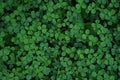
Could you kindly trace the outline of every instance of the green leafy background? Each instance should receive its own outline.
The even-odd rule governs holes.
[[[120,0],[0,0],[0,80],[119,80],[120,78]]]

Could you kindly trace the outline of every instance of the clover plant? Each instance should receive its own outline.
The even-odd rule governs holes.
[[[0,0],[0,80],[119,80],[120,78],[120,0]]]

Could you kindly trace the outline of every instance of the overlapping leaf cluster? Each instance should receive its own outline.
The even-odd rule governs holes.
[[[0,0],[0,80],[119,80],[120,78],[120,20],[120,0]]]

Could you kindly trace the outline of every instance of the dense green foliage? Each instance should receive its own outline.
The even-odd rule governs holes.
[[[0,0],[0,80],[120,80],[120,0]]]

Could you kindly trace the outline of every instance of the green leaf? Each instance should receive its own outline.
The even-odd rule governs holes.
[[[105,17],[104,13],[100,13],[100,17],[103,21]]]
[[[118,30],[120,33],[120,26],[118,26],[117,28],[117,32]]]
[[[90,49],[90,53],[94,53],[94,49]]]
[[[89,3],[89,0],[85,0],[86,3]]]
[[[109,20],[108,25],[111,25],[114,24],[110,21]]]
[[[105,72],[104,77],[105,79],[109,79],[109,75],[106,73]]]
[[[28,22],[31,22],[32,20],[31,16],[30,18],[29,16],[27,19]]]
[[[89,49],[86,49],[84,50],[85,54],[89,54]]]
[[[85,9],[87,7],[86,4],[82,4],[82,8]]]
[[[82,51],[81,50],[77,50],[77,54],[82,54]]]
[[[50,68],[44,67],[43,68],[43,72],[46,76],[47,75],[50,73]]]
[[[70,54],[71,52],[71,51],[68,47],[66,50],[66,53]]]
[[[85,34],[88,34],[86,35],[90,34],[90,30],[86,29],[88,30],[85,30]]]
[[[5,20],[7,21],[10,21],[10,16],[5,16]]]
[[[90,69],[94,70],[95,69],[95,65],[92,65],[91,63],[90,68]]]
[[[82,54],[79,55],[81,59],[84,59],[84,55]]]
[[[32,76],[31,78],[31,75],[27,75],[26,78],[27,80],[31,80]]]
[[[93,57],[90,53],[88,56],[89,59]]]
[[[85,77],[86,75],[85,71],[84,73],[83,71],[81,74],[82,77]]]
[[[93,35],[89,35],[88,38],[89,40],[93,41],[94,37]]]
[[[70,41],[70,37],[66,36],[65,37],[66,41]]]
[[[32,18],[35,18],[36,16],[35,12],[33,11],[31,11],[31,14]]]
[[[8,55],[7,57],[6,55],[2,57],[3,61],[7,61],[8,59]]]
[[[81,61],[77,61],[76,65],[77,63],[77,66],[81,66],[81,64],[82,66]]]
[[[63,67],[67,67],[67,63],[65,62],[61,62],[61,63]]]
[[[23,5],[19,5],[18,8],[19,11],[22,11],[23,7]]]
[[[90,11],[92,10],[92,6],[89,5],[88,8],[89,12]]]
[[[102,70],[100,70],[98,71],[98,75],[103,75],[105,72],[103,68]]]
[[[113,9],[108,13],[110,17],[111,16],[114,15],[116,11]]]
[[[105,79],[101,76],[97,76],[97,80],[102,80]]]
[[[120,5],[117,1],[114,5],[116,9],[117,8],[120,6]]]
[[[29,45],[25,45],[24,48],[27,52],[30,48]]]
[[[97,5],[93,2],[92,1],[92,6],[91,4],[92,8],[93,8]]]
[[[92,75],[94,77],[98,76],[97,75],[97,73],[96,72],[92,72],[91,76]]]
[[[72,66],[72,61],[70,59],[68,62],[69,67],[71,64]]]
[[[62,52],[62,56],[66,56],[66,52]]]
[[[24,40],[24,44],[28,44],[28,39],[26,37]]]
[[[102,4],[104,4],[104,6],[107,2],[107,0],[102,0]]]
[[[93,8],[91,11],[92,14],[95,14],[96,12],[95,8],[94,10]]]
[[[115,80],[115,76],[110,76],[110,80]]]
[[[86,34],[83,34],[82,37],[82,39],[87,39],[87,38]]]

